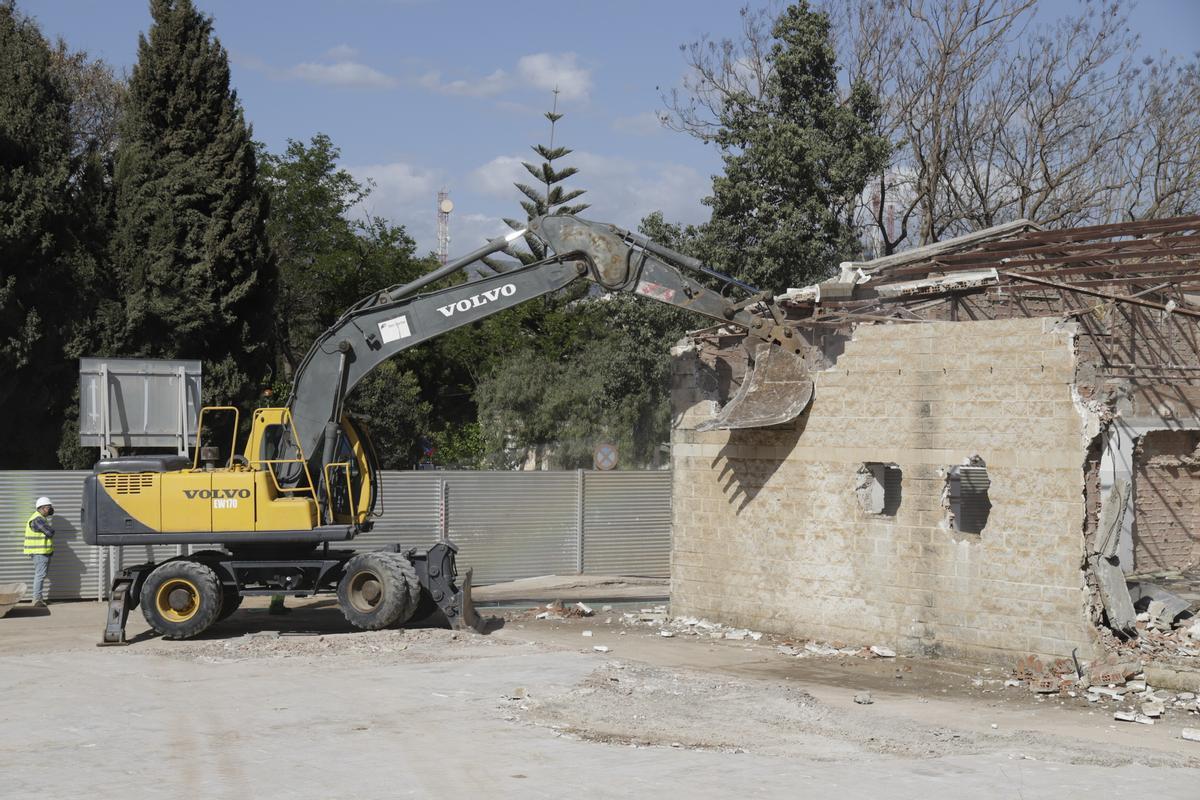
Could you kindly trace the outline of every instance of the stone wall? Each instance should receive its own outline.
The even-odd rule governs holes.
[[[1200,564],[1200,481],[1194,461],[1194,453],[1200,441],[1200,431],[1154,431],[1141,437],[1135,460],[1134,487],[1135,496],[1134,551],[1133,569],[1139,573],[1168,570],[1184,570]]]
[[[815,374],[815,397],[808,411],[786,429],[697,432],[694,427],[715,412],[713,355],[693,345],[677,349],[674,387],[672,611],[766,631],[852,643],[884,643],[904,653],[942,654],[976,660],[1010,661],[1013,654],[1069,655],[1074,647],[1091,654],[1095,639],[1087,614],[1089,595],[1084,576],[1084,464],[1096,424],[1072,397],[1075,368],[1073,329],[1046,318],[859,326],[830,369]],[[980,534],[956,532],[948,520],[945,472],[977,456],[987,466],[991,510]],[[865,462],[895,463],[902,471],[901,500],[894,516],[866,513],[855,490]]]

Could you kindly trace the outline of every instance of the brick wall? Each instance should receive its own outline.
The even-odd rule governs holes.
[[[1193,431],[1158,431],[1145,434],[1141,439],[1135,460],[1134,490],[1135,495],[1134,550],[1134,570],[1141,573],[1164,570],[1182,570],[1200,564],[1200,472],[1186,464],[1184,459],[1191,457],[1200,441],[1200,434]]]
[[[674,614],[699,616],[761,630],[848,642],[885,643],[905,652],[1008,661],[1013,654],[1069,655],[1074,646],[1090,653],[1094,636],[1086,614],[1088,596],[1083,573],[1084,465],[1087,444],[1072,395],[1075,360],[1070,334],[1047,319],[1015,319],[1002,321],[860,326],[832,368],[818,373],[811,409],[788,429],[698,432],[693,428],[716,410],[702,388],[714,384],[703,354],[687,348],[677,351],[674,387],[672,609]],[[992,510],[982,534],[958,534],[948,527],[943,495],[945,469],[977,455],[988,465]],[[894,517],[870,515],[861,508],[854,490],[862,462],[893,462],[903,470],[901,505]]]

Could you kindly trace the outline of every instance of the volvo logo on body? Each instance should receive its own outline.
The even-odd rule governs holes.
[[[488,290],[448,305],[438,307],[438,311],[447,318],[451,317],[457,312],[466,312],[474,308],[490,303],[502,297],[510,297],[516,293],[516,284],[509,283],[501,287]]]
[[[187,499],[218,499],[247,498],[251,497],[251,491],[248,489],[223,489],[209,490],[205,489],[193,490],[184,489],[183,492]]]

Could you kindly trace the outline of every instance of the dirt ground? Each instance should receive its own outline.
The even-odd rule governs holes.
[[[286,617],[271,617],[256,600],[194,642],[167,642],[148,633],[138,610],[130,617],[128,647],[96,648],[105,608],[97,603],[54,603],[46,613],[21,605],[0,622],[0,718],[11,733],[0,753],[1,795],[60,797],[85,795],[290,798],[395,797],[637,797],[667,791],[673,796],[718,797],[1056,798],[1113,796],[1116,792],[1192,800],[1200,795],[1200,744],[1179,738],[1183,728],[1200,728],[1196,704],[1176,692],[1153,725],[1114,721],[1113,712],[1129,703],[1033,693],[1000,669],[870,654],[868,642],[832,647],[676,621],[637,603],[593,604],[594,616],[535,618],[544,608],[506,610],[504,626],[487,637],[423,626],[369,633],[351,631],[330,600],[308,600]]]

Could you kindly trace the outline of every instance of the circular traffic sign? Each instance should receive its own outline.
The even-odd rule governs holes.
[[[615,469],[618,462],[618,455],[616,445],[608,443],[603,443],[596,446],[594,450],[594,465],[596,469],[606,471]]]

